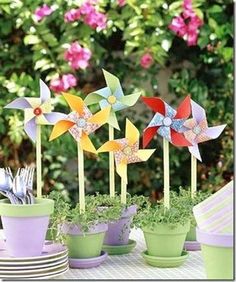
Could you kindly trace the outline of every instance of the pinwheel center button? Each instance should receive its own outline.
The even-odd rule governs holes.
[[[131,147],[126,147],[123,151],[125,155],[131,155],[132,154],[132,150]]]
[[[108,101],[111,105],[112,104],[116,103],[117,98],[113,95],[112,95],[108,97]]]
[[[77,126],[83,128],[86,124],[86,120],[82,118],[77,121]]]
[[[196,126],[193,128],[193,132],[197,135],[200,134],[201,130],[200,126]]]
[[[163,125],[166,126],[170,126],[172,123],[172,121],[170,117],[165,117],[163,120]]]
[[[42,109],[39,107],[38,107],[34,109],[33,113],[37,116],[41,115],[42,113]]]

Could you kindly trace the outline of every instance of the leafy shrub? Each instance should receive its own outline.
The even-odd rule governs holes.
[[[183,39],[177,36],[168,27],[174,17],[181,13],[182,1],[168,1],[135,0],[120,1],[100,0],[96,6],[96,17],[100,17],[100,26],[95,28],[92,23],[93,18],[82,17],[72,23],[64,20],[65,14],[72,9],[80,9],[82,1],[74,1],[50,0],[44,1],[52,10],[49,15],[39,20],[35,15],[35,10],[43,4],[40,0],[15,0],[0,2],[0,89],[2,97],[0,101],[0,153],[1,165],[9,165],[14,168],[19,165],[35,162],[34,147],[23,132],[23,115],[21,111],[2,110],[4,105],[17,97],[26,96],[38,96],[38,82],[39,76],[55,89],[63,75],[71,74],[77,81],[67,77],[68,85],[76,85],[68,89],[72,93],[77,93],[83,97],[90,92],[105,85],[100,68],[104,68],[120,77],[125,93],[129,94],[136,90],[141,90],[144,96],[160,95],[176,106],[179,99],[191,93],[193,99],[205,107],[210,126],[227,122],[227,127],[219,139],[200,144],[204,163],[198,164],[198,185],[200,189],[214,191],[232,178],[233,170],[233,159],[232,155],[233,141],[233,66],[232,62],[233,52],[233,1],[214,0],[210,1],[193,0],[194,11],[203,21],[198,38],[197,45],[189,47]],[[54,188],[75,203],[78,199],[76,159],[76,144],[68,134],[52,143],[47,142],[51,127],[43,127],[43,169],[45,194]],[[129,192],[148,195],[159,199],[162,195],[163,175],[161,149],[156,153],[150,162],[129,166]],[[86,181],[87,193],[92,194],[96,191],[108,193],[107,153],[98,157],[86,153]],[[186,149],[178,149],[170,147],[172,186],[189,185],[190,177],[190,155]],[[87,68],[71,69],[69,58],[65,59],[63,54],[75,40],[82,47],[90,50],[91,58],[86,57]],[[121,128],[124,128],[124,117],[128,116],[141,130],[147,125],[150,115],[144,106],[138,102],[137,106],[122,112],[119,116]],[[107,127],[103,127],[92,139],[96,147],[100,146],[108,137]],[[65,101],[55,93],[54,105],[58,111],[65,111]],[[155,139],[150,146],[160,146],[160,137],[156,143]],[[117,177],[117,188],[120,181]],[[123,135],[117,132],[117,136]]]

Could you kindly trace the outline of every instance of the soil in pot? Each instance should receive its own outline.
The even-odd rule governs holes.
[[[154,228],[146,227],[142,229],[144,233],[145,240],[146,242],[148,255],[152,256],[161,257],[177,257],[181,256],[183,249],[187,233],[190,229],[190,222],[188,222],[184,225],[179,224],[175,226],[167,224],[156,224]]]
[[[97,257],[101,255],[102,247],[104,239],[108,226],[104,223],[91,226],[87,232],[82,231],[80,226],[71,223],[67,223],[62,226],[62,231],[66,236],[66,244],[69,250],[69,258],[78,258],[80,259]]]
[[[42,255],[41,254],[44,243],[49,222],[50,214],[54,213],[53,212],[54,206],[54,201],[47,199],[36,199],[36,203],[31,205],[14,205],[10,204],[8,200],[5,199],[0,201],[0,213],[2,221],[4,233],[5,234],[7,251],[14,257],[30,257]]]

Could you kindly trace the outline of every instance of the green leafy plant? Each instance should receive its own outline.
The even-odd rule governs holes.
[[[86,196],[86,209],[85,213],[80,214],[79,209],[79,203],[73,209],[72,205],[65,201],[64,196],[60,193],[56,191],[52,191],[47,198],[54,200],[55,206],[53,215],[51,217],[51,222],[49,230],[50,234],[53,239],[62,240],[63,238],[63,234],[61,234],[59,226],[66,222],[80,225],[81,229],[85,232],[93,225],[99,223],[106,223],[113,222],[117,221],[120,217],[124,209],[132,205],[136,205],[138,210],[141,210],[148,206],[149,202],[147,197],[134,195],[136,196],[127,195],[127,204],[125,205],[120,202],[120,197],[117,195],[112,198],[106,194],[99,194]]]
[[[154,229],[157,224],[166,224],[172,227],[174,227],[179,224],[184,225],[190,220],[192,215],[191,210],[191,205],[186,202],[186,198],[171,190],[170,195],[170,201],[171,205],[169,209],[165,208],[163,201],[151,203],[146,208],[142,209],[136,217],[135,216],[134,222],[135,226],[140,228],[147,227]]]
[[[191,209],[196,205],[200,203],[213,194],[209,191],[208,190],[204,191],[197,191],[194,196],[195,197],[191,197],[191,193],[190,188],[188,189],[183,189],[181,186],[179,190],[179,195]],[[191,225],[192,227],[196,227],[196,221],[192,212],[191,221]],[[176,198],[173,198],[171,204],[175,205]]]

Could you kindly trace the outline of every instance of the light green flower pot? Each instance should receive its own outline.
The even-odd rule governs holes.
[[[85,233],[81,231],[80,227],[81,226],[67,223],[62,226],[62,230],[66,235],[66,244],[68,248],[69,252],[69,258],[78,258],[80,259],[97,257],[101,255],[102,248],[104,240],[105,234],[108,228],[107,224],[98,224],[91,227],[88,232]]]
[[[215,234],[206,232],[202,230],[197,229],[197,241],[201,243],[201,247],[206,273],[208,279],[221,280],[225,280],[227,279],[234,280],[234,272],[233,268],[234,264],[233,240],[233,235],[229,234]]]
[[[177,257],[181,256],[183,250],[184,244],[186,237],[186,235],[190,228],[190,222],[188,222],[184,225],[180,225],[172,226],[168,224],[157,224],[153,229],[149,227],[142,228],[144,235],[147,247],[148,255],[152,256],[161,257]]]
[[[189,232],[188,232],[186,237],[186,241],[196,241],[196,227],[195,226],[191,226]]]

